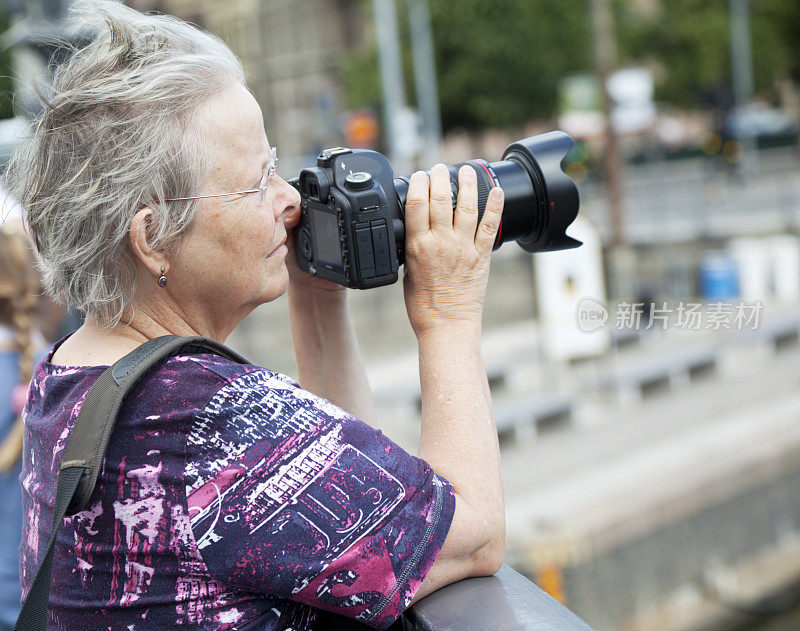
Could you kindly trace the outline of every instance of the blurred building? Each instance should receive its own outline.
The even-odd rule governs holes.
[[[321,146],[341,143],[341,93],[337,59],[343,51],[360,44],[366,30],[368,18],[355,0],[231,0],[227,2],[216,0],[129,0],[128,4],[140,10],[159,10],[193,22],[222,37],[242,60],[250,87],[263,109],[270,141],[280,147],[281,162],[284,168],[293,166],[292,159],[305,159],[317,153]]]

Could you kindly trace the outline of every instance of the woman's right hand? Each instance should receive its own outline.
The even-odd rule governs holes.
[[[406,227],[404,292],[408,315],[417,338],[441,328],[480,327],[491,254],[503,210],[503,191],[498,186],[490,192],[482,219],[478,226],[477,183],[476,173],[472,167],[462,166],[459,172],[459,189],[456,207],[453,212],[450,175],[444,164],[438,164],[431,169],[430,181],[424,172],[415,172],[410,179],[405,208],[405,223]]]

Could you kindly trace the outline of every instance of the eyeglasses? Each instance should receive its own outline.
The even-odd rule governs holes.
[[[257,187],[252,189],[216,194],[174,198],[168,198],[161,201],[165,202],[174,201],[184,201],[208,198],[215,198],[236,195],[244,195],[248,194],[259,193],[259,204],[264,204],[272,176],[275,172],[278,160],[276,147],[271,147],[270,152],[270,159],[262,176]]]

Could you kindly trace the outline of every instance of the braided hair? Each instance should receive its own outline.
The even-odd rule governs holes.
[[[9,327],[13,331],[14,347],[18,354],[18,387],[25,388],[32,377],[34,355],[34,334],[41,290],[41,283],[35,267],[35,260],[29,239],[18,229],[7,225],[0,227],[0,325]],[[0,471],[9,470],[15,466],[21,456],[24,428],[20,415],[8,435],[0,445]],[[22,410],[14,410],[19,414]]]

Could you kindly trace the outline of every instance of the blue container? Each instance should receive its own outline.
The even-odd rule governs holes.
[[[707,255],[702,259],[699,270],[699,276],[701,295],[707,301],[725,301],[739,298],[739,281],[737,263],[731,258],[721,254]]]

